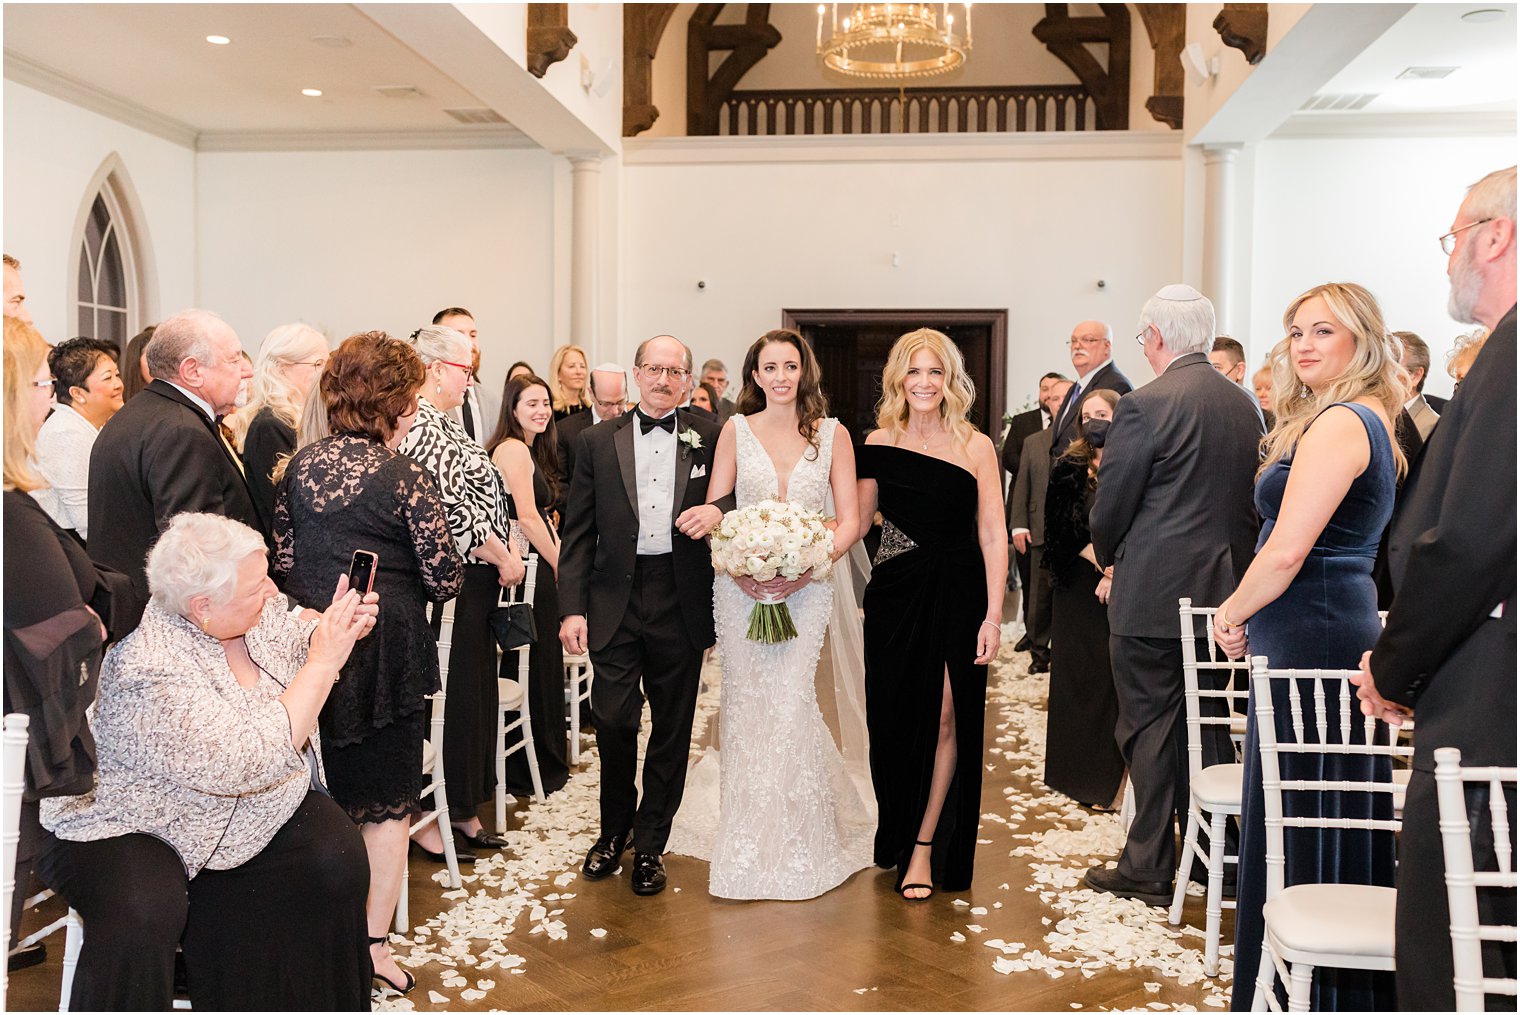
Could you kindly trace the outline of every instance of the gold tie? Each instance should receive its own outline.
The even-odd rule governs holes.
[[[246,475],[246,470],[236,448],[234,431],[221,418],[217,418],[215,422],[220,438],[239,470]]]

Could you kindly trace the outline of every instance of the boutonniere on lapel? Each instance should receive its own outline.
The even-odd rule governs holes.
[[[680,456],[682,461],[686,460],[693,451],[701,450],[704,446],[701,436],[695,429],[689,427],[680,431],[677,437],[678,442],[682,445]]]

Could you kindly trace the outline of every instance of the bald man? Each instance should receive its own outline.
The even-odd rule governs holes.
[[[1123,395],[1133,390],[1133,385],[1112,361],[1112,329],[1104,322],[1090,320],[1077,323],[1069,340],[1070,357],[1076,381],[1052,421],[1053,434],[1050,452],[1052,460],[1061,457],[1076,435],[1081,400],[1095,390],[1108,389]]]

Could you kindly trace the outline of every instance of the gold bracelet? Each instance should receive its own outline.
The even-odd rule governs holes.
[[[1218,618],[1222,623],[1226,630],[1234,630],[1238,625],[1233,624],[1229,619],[1222,606],[1218,611]]]

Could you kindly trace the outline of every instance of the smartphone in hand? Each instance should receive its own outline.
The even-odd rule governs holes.
[[[349,588],[364,596],[373,590],[374,575],[378,567],[378,555],[370,551],[354,550],[348,575]]]

